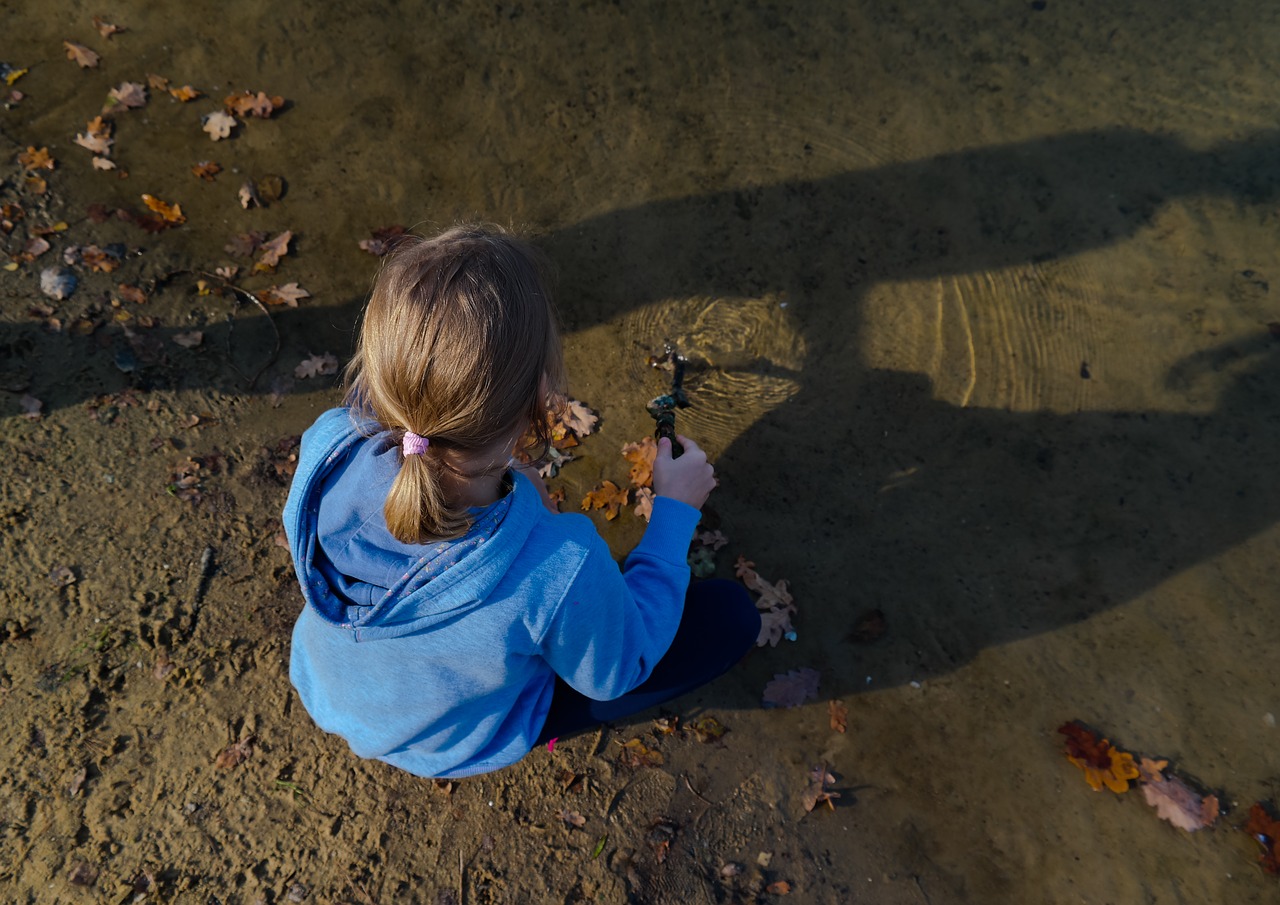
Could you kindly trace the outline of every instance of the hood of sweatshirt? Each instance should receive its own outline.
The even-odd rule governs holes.
[[[284,524],[306,604],[329,624],[352,631],[355,641],[401,636],[462,615],[479,606],[507,572],[537,520],[542,505],[536,489],[523,477],[515,474],[512,490],[498,502],[477,512],[475,522],[463,539],[412,545],[394,539],[386,525],[382,505],[400,466],[397,448],[376,424],[358,423],[347,409],[335,409],[322,415],[303,436],[298,465],[284,513]],[[490,543],[499,530],[504,542]]]

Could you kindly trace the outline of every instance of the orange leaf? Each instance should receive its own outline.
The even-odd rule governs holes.
[[[787,895],[791,890],[790,886],[785,880],[779,880],[766,887],[766,892],[775,895]]]
[[[839,733],[845,733],[847,729],[848,713],[848,707],[838,700],[833,700],[829,702],[829,713],[830,725],[833,730]]]
[[[582,510],[587,511],[593,509],[605,509],[605,517],[609,520],[616,518],[620,507],[628,504],[630,488],[619,488],[613,482],[605,480],[597,487],[587,494],[582,503]]]
[[[657,445],[653,437],[647,435],[638,443],[627,443],[622,448],[622,457],[631,464],[630,473],[630,483],[636,487],[652,487],[653,468],[657,453]]]
[[[49,153],[47,147],[36,148],[30,145],[26,151],[18,153],[18,161],[26,170],[33,170],[41,168],[54,170],[56,163]]]
[[[168,223],[179,224],[186,221],[179,204],[171,205],[151,195],[143,193],[142,199],[147,207],[152,211],[160,215],[162,219]]]

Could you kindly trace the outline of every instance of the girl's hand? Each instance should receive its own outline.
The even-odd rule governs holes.
[[[707,460],[706,454],[694,442],[678,434],[677,438],[684,449],[683,456],[673,459],[670,438],[658,439],[658,451],[653,469],[654,475],[653,482],[656,495],[677,499],[699,510],[716,484],[713,467]]]

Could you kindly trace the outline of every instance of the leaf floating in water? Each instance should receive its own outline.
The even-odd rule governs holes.
[[[1244,828],[1264,848],[1259,858],[1261,865],[1266,872],[1273,874],[1280,874],[1280,820],[1274,819],[1261,802],[1257,802],[1250,808],[1249,819]]]
[[[222,111],[206,114],[202,121],[202,129],[215,141],[230,137],[233,130],[238,124],[234,117]]]
[[[320,355],[313,355],[299,364],[294,371],[295,378],[303,379],[318,376],[324,376],[335,374],[338,369],[338,359],[328,352]]]
[[[582,502],[581,507],[583,511],[605,508],[605,516],[608,521],[617,517],[620,507],[628,504],[629,500],[630,488],[619,488],[613,482],[605,480],[586,495]]]
[[[67,54],[67,58],[75,62],[82,68],[97,68],[100,58],[98,54],[89,48],[81,44],[65,40],[63,44]]]
[[[42,293],[47,297],[57,300],[64,300],[68,298],[75,292],[77,285],[77,279],[70,271],[59,268],[46,268],[40,274],[40,284]]]

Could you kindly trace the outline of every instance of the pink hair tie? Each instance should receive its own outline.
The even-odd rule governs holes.
[[[402,452],[404,456],[421,455],[426,452],[430,442],[429,438],[420,435],[406,429],[402,442]]]

